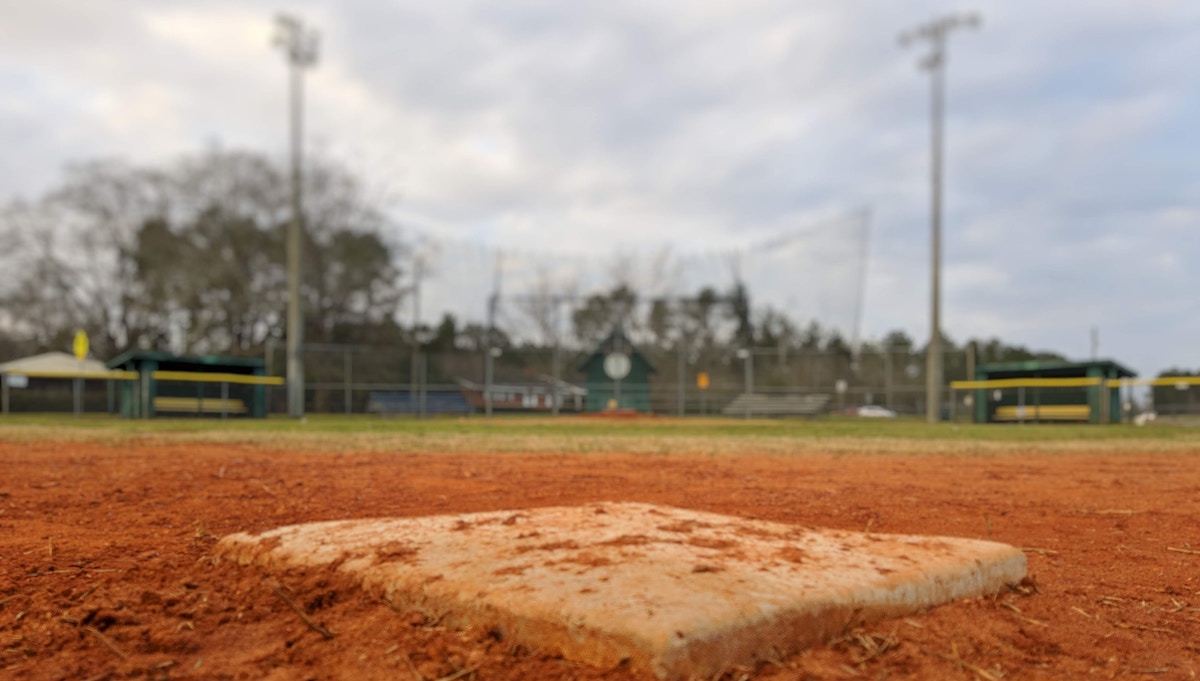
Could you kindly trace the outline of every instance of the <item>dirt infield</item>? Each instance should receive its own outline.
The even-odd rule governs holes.
[[[648,502],[789,523],[846,529],[988,538],[1025,548],[1035,583],[998,596],[944,606],[911,618],[852,627],[830,645],[748,669],[728,669],[725,679],[925,678],[986,679],[1123,678],[1192,679],[1200,672],[1200,457],[1182,451],[1145,453],[1024,452],[1018,443],[983,455],[886,456],[822,451],[818,442],[791,456],[759,453],[748,439],[745,453],[692,456],[620,453],[448,453],[280,451],[279,445],[208,443],[160,438],[91,444],[74,441],[0,441],[0,678],[58,679],[177,678],[284,679],[640,679],[626,669],[597,670],[514,645],[495,632],[453,630],[414,614],[395,611],[324,572],[270,577],[209,558],[219,536],[306,521],[513,509],[606,500]]]

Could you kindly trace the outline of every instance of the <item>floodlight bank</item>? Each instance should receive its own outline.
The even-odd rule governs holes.
[[[400,609],[417,611],[459,626],[483,626],[523,645],[603,668],[626,664],[665,679],[708,678],[735,665],[751,665],[829,639],[862,622],[909,614],[949,601],[993,593],[1020,581],[1026,574],[1026,557],[1012,546],[976,540],[834,531],[636,503],[600,503],[592,505],[401,519],[350,520],[287,526],[256,535],[241,533],[225,536],[215,549],[219,557],[272,570],[333,567]]]

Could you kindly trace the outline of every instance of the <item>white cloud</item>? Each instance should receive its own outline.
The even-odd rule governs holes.
[[[932,0],[898,5],[827,0],[799,5],[781,0],[677,2],[393,2],[308,0],[294,9],[322,32],[322,60],[306,81],[310,145],[342,159],[399,199],[395,214],[408,224],[453,239],[484,239],[507,247],[583,251],[602,245],[697,252],[751,242],[863,204],[874,208],[865,329],[874,336],[898,326],[924,338],[928,305],[928,79],[914,67],[921,50],[898,48],[895,36],[943,8]],[[1198,100],[1182,66],[1200,59],[1200,8],[1175,2],[980,0],[983,30],[952,39],[947,126],[945,251],[946,327],[952,336],[991,335],[1069,352],[1097,319],[1112,328],[1104,347],[1148,372],[1164,364],[1199,365],[1190,295],[1200,277],[1188,264],[1200,257],[1200,188],[1191,159]],[[261,2],[159,2],[127,0],[83,4],[61,0],[11,6],[0,26],[0,184],[7,195],[30,195],[49,185],[66,162],[101,155],[158,163],[213,142],[286,151],[284,61],[269,43],[275,6]],[[811,310],[794,291],[763,294]]]

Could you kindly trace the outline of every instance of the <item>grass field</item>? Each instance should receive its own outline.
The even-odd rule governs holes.
[[[609,451],[694,454],[734,452],[750,448],[759,453],[787,453],[816,448],[824,451],[874,453],[980,453],[1011,450],[1014,446],[1029,451],[1055,451],[1079,449],[1135,451],[1200,451],[1200,428],[1171,425],[1137,427],[1128,425],[1000,424],[930,424],[914,419],[866,419],[830,417],[818,419],[643,418],[624,420],[572,416],[554,417],[513,416],[415,419],[367,416],[315,415],[298,421],[282,417],[263,419],[178,419],[130,420],[103,416],[11,415],[0,419],[0,438],[12,440],[93,440],[111,443],[149,438],[179,441],[290,445],[306,449],[349,451],[401,450],[426,452],[547,451]]]
[[[0,432],[30,432],[43,427],[65,432],[144,435],[151,434],[223,432],[248,435],[310,433],[316,434],[455,435],[579,436],[616,435],[631,437],[718,436],[820,439],[852,437],[902,439],[1004,442],[1048,442],[1122,440],[1171,441],[1200,443],[1200,428],[1159,423],[1151,426],[1060,424],[930,424],[918,419],[874,419],[831,417],[812,419],[758,419],[649,417],[625,420],[588,417],[497,416],[491,419],[481,417],[387,418],[365,415],[310,415],[299,421],[276,415],[268,419],[162,418],[150,420],[123,419],[100,415],[19,414],[0,417]]]

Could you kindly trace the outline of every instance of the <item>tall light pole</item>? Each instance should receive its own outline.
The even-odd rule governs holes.
[[[308,28],[297,18],[284,14],[277,17],[274,45],[282,49],[288,61],[290,88],[292,218],[287,231],[286,261],[288,274],[287,342],[287,381],[288,413],[291,418],[302,418],[304,413],[303,335],[303,312],[300,297],[303,221],[302,186],[302,140],[303,70],[314,65],[316,61],[318,40],[316,32]]]
[[[900,42],[903,47],[918,41],[926,41],[930,47],[930,53],[919,61],[919,67],[931,73],[931,185],[931,325],[930,340],[927,347],[926,390],[926,402],[927,422],[932,423],[940,422],[941,390],[943,372],[940,321],[941,206],[942,202],[942,146],[946,51],[947,36],[957,28],[975,28],[981,23],[977,14],[949,15],[935,19],[901,35]]]

